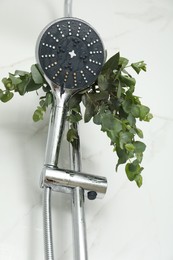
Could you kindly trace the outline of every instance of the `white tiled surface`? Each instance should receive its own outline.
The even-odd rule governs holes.
[[[86,125],[82,124],[80,129],[82,146],[83,171],[107,176],[109,183],[108,191],[104,200],[90,202],[86,201],[86,214],[88,238],[89,259],[130,260],[173,260],[173,190],[172,186],[173,180],[172,166],[173,156],[173,137],[172,66],[173,54],[172,50],[173,42],[173,0],[87,0],[73,0],[74,4],[73,12],[74,16],[84,19],[93,25],[101,35],[105,44],[109,57],[118,51],[133,62],[143,59],[148,65],[148,71],[137,77],[137,88],[136,93],[141,96],[143,103],[150,106],[155,117],[150,124],[143,124],[146,142],[148,146],[143,163],[145,170],[143,171],[144,183],[142,188],[138,189],[135,184],[129,183],[123,171],[123,166],[116,175],[114,171],[116,159],[106,137],[99,131],[98,127],[91,123]],[[1,182],[0,193],[0,260],[40,260],[44,259],[43,244],[41,195],[42,192],[39,187],[39,179],[44,157],[48,118],[43,122],[36,124],[32,122],[33,109],[37,106],[38,99],[36,94],[32,93],[22,99],[19,95],[8,104],[0,104],[0,178]],[[1,0],[0,5],[0,78],[6,76],[8,71],[12,72],[16,69],[29,69],[30,65],[35,62],[34,53],[35,45],[38,34],[47,23],[55,19],[63,16],[63,0],[29,0]],[[70,199],[67,195],[53,194],[53,209],[56,259],[62,260],[72,259]]]

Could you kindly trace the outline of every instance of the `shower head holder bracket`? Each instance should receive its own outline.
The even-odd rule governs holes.
[[[85,194],[89,199],[93,197],[89,195],[95,194],[95,198],[103,198],[106,193],[107,187],[107,180],[105,177],[92,175],[90,174],[78,172],[77,171],[67,170],[57,168],[50,166],[45,166],[43,169],[41,177],[41,187],[45,187],[44,186],[52,188],[53,191],[65,193],[71,193],[73,188],[79,187],[83,189]]]

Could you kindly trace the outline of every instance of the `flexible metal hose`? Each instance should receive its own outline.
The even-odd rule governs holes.
[[[44,188],[43,205],[43,215],[44,233],[44,240],[45,256],[45,260],[54,260],[53,247],[52,229],[51,209],[51,188],[45,187]]]

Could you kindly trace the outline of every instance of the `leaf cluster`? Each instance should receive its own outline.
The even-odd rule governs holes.
[[[127,176],[130,181],[136,181],[139,188],[142,184],[142,178],[141,173],[143,169],[141,165],[143,157],[143,153],[146,149],[146,145],[137,139],[143,138],[143,131],[137,127],[137,120],[149,122],[152,117],[149,107],[142,104],[139,97],[135,96],[134,92],[136,83],[135,78],[128,73],[128,67],[130,67],[138,74],[142,71],[140,70],[146,71],[146,64],[142,61],[130,64],[126,58],[120,57],[120,53],[117,53],[107,61],[103,67],[101,72],[96,81],[90,88],[81,93],[78,93],[71,98],[68,104],[68,108],[67,119],[70,124],[70,128],[67,134],[67,140],[74,145],[78,139],[78,134],[76,128],[76,124],[83,118],[85,122],[89,122],[92,119],[95,124],[100,126],[101,131],[105,132],[110,140],[110,143],[113,147],[113,151],[117,153],[118,159],[116,166],[116,172],[120,164],[125,164],[125,171]],[[18,93],[22,96],[27,93],[32,91],[36,91],[41,88],[46,94],[40,98],[39,104],[33,115],[33,120],[36,122],[43,119],[44,115],[48,106],[53,104],[53,99],[50,87],[44,78],[37,65],[36,64],[31,66],[31,72],[27,72],[18,70],[13,74],[9,73],[9,77],[1,79],[4,85],[4,89],[0,89],[0,100],[3,102],[7,102],[12,99],[15,93]],[[83,104],[85,108],[84,115],[82,115],[81,108],[81,104]]]
[[[45,96],[41,97],[40,100],[39,105],[35,111],[33,115],[33,120],[36,122],[42,119],[45,111],[46,113],[46,109],[51,103],[52,105],[53,101],[52,94],[50,90],[50,86],[48,84],[45,80],[37,65],[33,64],[31,67],[31,72],[28,72],[20,70],[16,70],[13,74],[9,72],[9,76],[2,79],[2,82],[4,86],[4,89],[0,89],[0,100],[4,103],[8,102],[9,101],[13,98],[15,93],[17,93],[22,96],[29,92],[36,91],[41,88],[45,92]]]
[[[146,64],[142,61],[130,64],[126,58],[120,57],[120,53],[117,53],[106,62],[96,82],[84,93],[75,95],[70,102],[68,119],[71,123],[80,121],[82,117],[80,109],[80,103],[82,102],[85,107],[84,117],[84,121],[88,122],[92,119],[96,125],[100,125],[101,131],[105,132],[110,140],[110,143],[113,147],[113,151],[118,155],[118,161],[116,165],[116,172],[120,164],[126,164],[125,171],[127,176],[130,181],[136,181],[139,188],[142,184],[142,178],[141,173],[143,169],[141,164],[146,146],[143,141],[137,140],[143,138],[143,131],[137,127],[137,120],[149,122],[152,117],[149,107],[142,104],[139,97],[134,94],[136,82],[135,78],[130,75],[127,71],[128,66],[129,67],[133,68],[138,75],[141,71],[141,70],[146,71]],[[71,128],[69,131],[68,136],[71,133],[72,142],[76,138],[75,133]]]

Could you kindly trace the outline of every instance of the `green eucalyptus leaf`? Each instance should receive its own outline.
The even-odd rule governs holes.
[[[135,177],[135,179],[136,183],[139,188],[142,186],[143,180],[142,176],[139,174]]]
[[[38,65],[35,64],[31,66],[31,72],[33,80],[35,84],[43,84],[44,82],[43,76],[42,75],[38,68]]]
[[[130,143],[131,143],[132,140],[134,135],[129,132],[122,132],[122,130],[119,134],[119,140],[120,148],[123,149],[125,144]]]
[[[78,139],[78,133],[76,129],[72,128],[70,128],[67,133],[67,141],[71,143],[75,142],[73,141],[76,140]]]
[[[46,95],[45,104],[47,107],[51,104],[53,103],[53,97],[51,92],[47,92]]]
[[[120,79],[122,83],[126,84],[128,87],[132,87],[133,89],[134,85],[135,87],[136,81],[133,77],[130,77],[126,75],[120,75],[119,79]]]
[[[2,82],[4,85],[6,89],[10,91],[10,90],[14,90],[15,86],[14,88],[14,84],[13,84],[11,79],[9,78],[4,78],[3,77]]]
[[[136,132],[139,137],[142,138],[143,138],[143,133],[141,129],[137,128],[136,127]]]
[[[82,95],[78,94],[76,94],[74,95],[70,98],[68,105],[70,110],[71,109],[78,107],[81,101],[82,97]]]
[[[44,109],[42,107],[38,106],[37,109],[39,111],[42,113],[44,112]]]
[[[127,65],[129,61],[129,60],[123,57],[120,57],[119,60],[119,65],[121,66],[121,70],[125,70],[124,69]]]
[[[128,97],[132,97],[132,95],[135,89],[135,88],[136,87],[131,85],[126,93],[126,94]]]
[[[1,80],[4,85],[5,87],[8,82],[12,83],[11,80],[5,77]]]
[[[74,123],[78,123],[82,118],[81,114],[78,112],[71,111],[73,112],[69,113],[71,114],[67,116],[67,120],[71,123],[73,124]]]
[[[130,113],[132,106],[132,101],[128,99],[129,100],[124,100],[122,104],[123,109],[127,114]]]
[[[141,105],[140,97],[136,96],[134,96],[130,98],[134,99],[133,100],[135,105],[136,104]]]
[[[109,138],[111,139],[112,143],[115,143],[118,136],[118,134],[122,129],[122,122],[118,119],[113,116],[114,115],[110,113],[106,113],[102,115],[101,126],[101,131],[106,132]]]
[[[144,120],[146,116],[149,112],[150,110],[147,106],[141,105],[140,105],[139,109],[140,107],[140,117],[139,115],[140,120]]]
[[[26,86],[26,92],[31,92],[37,90],[43,86],[40,84],[36,84],[32,78],[30,78]]]
[[[136,134],[136,132],[134,128],[132,126],[129,130],[130,133],[133,134],[134,137]]]
[[[86,107],[86,106],[88,102],[92,104],[92,101],[88,99],[88,98],[87,94],[83,94],[82,97],[82,102],[85,107]]]
[[[122,92],[122,86],[120,80],[118,83],[117,96],[118,100],[121,96]]]
[[[136,122],[136,120],[134,116],[130,113],[129,114],[127,118],[128,122],[129,122],[130,126],[133,126],[131,127],[135,126]]]
[[[117,70],[118,68],[120,55],[121,54],[117,53],[109,59],[104,65],[101,71],[101,74],[107,74],[108,72],[112,72],[113,70]]]
[[[108,109],[106,105],[104,104],[106,103],[102,103],[99,107],[97,112],[93,117],[93,122],[98,125],[101,125],[102,121],[102,118],[105,113],[107,110]]]
[[[132,153],[135,149],[134,145],[131,143],[126,143],[125,145],[125,149],[130,152],[132,151]]]
[[[130,111],[132,115],[136,118],[139,118],[140,116],[140,105],[135,105],[134,103],[131,107],[131,111]]]
[[[38,122],[39,120],[43,120],[43,111],[45,110],[41,109],[40,108],[39,106],[35,111],[33,115],[33,120],[34,122]]]
[[[107,130],[106,132],[108,137],[109,137],[111,141],[110,145],[112,145],[116,143],[117,137],[117,132],[114,130]]]
[[[1,100],[4,104],[5,103],[12,99],[14,95],[13,93],[7,90],[8,91],[4,91],[6,92],[2,94],[4,95],[1,95]]]
[[[143,153],[141,151],[140,153],[136,153],[136,158],[139,163],[141,163],[143,158]]]
[[[146,146],[143,142],[139,141],[136,141],[133,143],[135,147],[135,153],[143,153],[145,151],[146,147]]]
[[[106,76],[102,74],[101,73],[98,77],[98,85],[101,91],[103,91],[107,90],[109,86],[109,82]]]
[[[84,118],[84,122],[86,122],[86,123],[90,121],[91,119],[95,114],[95,108],[93,104],[88,103],[85,108]]]
[[[47,108],[45,101],[45,97],[44,99],[41,99],[39,103],[40,107],[45,111],[43,112],[46,112],[46,108]]]
[[[118,134],[122,129],[122,125],[121,121],[116,118],[110,113],[105,113],[104,115],[103,113],[102,120],[102,131],[116,130],[114,131]]]
[[[100,112],[98,113],[97,114],[93,116],[93,122],[98,125],[101,125],[102,120],[102,116]]]
[[[147,122],[149,122],[153,117],[154,116],[150,113],[148,113],[143,120]]]
[[[24,95],[26,93],[28,84],[29,84],[30,80],[30,79],[27,74],[24,78],[23,76],[22,82],[17,85],[17,91],[18,91],[20,95]]]
[[[129,158],[128,154],[127,154],[125,149],[122,149],[118,146],[116,146],[116,152],[119,159],[118,158],[118,162],[116,166],[116,172],[118,170],[118,166],[122,164],[126,163]]]
[[[91,94],[95,102],[104,101],[102,102],[107,102],[109,97],[109,93],[106,91],[101,91],[103,92]]]
[[[128,124],[126,126],[126,131],[129,130],[127,131],[133,135],[133,136],[136,135],[136,130],[135,132],[134,126],[132,126]]]
[[[89,122],[93,116],[97,113],[96,108],[95,100],[94,99],[94,95],[90,94],[91,93],[87,93],[82,96],[82,101],[85,107],[84,118],[84,122]]]
[[[106,102],[108,100],[109,94],[107,91],[101,91],[103,92],[95,93],[88,93],[87,96],[87,103],[95,104],[100,101]]]
[[[102,117],[103,117],[106,112],[107,114],[108,108],[105,102],[104,102],[102,103],[101,104],[98,108],[97,111],[98,109],[97,113],[93,116],[93,122],[98,125],[100,125],[102,121]]]
[[[140,61],[140,62],[133,63],[131,64],[132,68],[136,71],[137,74],[139,74],[141,70],[142,70],[146,72],[146,63],[145,65],[144,61]]]
[[[41,99],[39,103],[42,108],[45,104],[45,97],[41,97],[40,99]]]
[[[13,74],[9,73],[9,77],[11,80],[12,84],[17,85],[21,83],[22,81],[19,77],[15,77]]]
[[[143,169],[144,168],[141,168],[137,160],[136,160],[131,163],[127,163],[126,167],[125,168],[126,174],[128,178],[130,181],[134,181],[136,178],[136,176],[140,174]]]
[[[23,76],[31,74],[30,73],[25,71],[17,70],[16,70],[14,74],[16,76]]]

